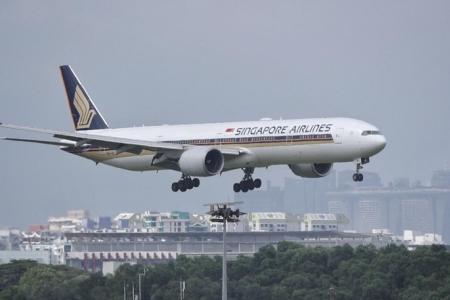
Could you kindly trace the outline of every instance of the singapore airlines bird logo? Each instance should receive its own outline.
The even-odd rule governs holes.
[[[79,115],[79,117],[77,125],[77,129],[80,129],[89,128],[93,119],[93,118],[96,114],[95,110],[94,109],[90,109],[90,105],[85,95],[78,85],[77,86],[75,91],[74,100],[74,105]]]

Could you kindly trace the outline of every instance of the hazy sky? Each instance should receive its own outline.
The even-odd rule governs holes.
[[[385,182],[404,176],[427,182],[433,170],[450,166],[449,118],[450,105],[450,1],[173,1],[28,1],[6,0],[0,4],[0,121],[54,129],[73,130],[58,69],[60,64],[71,64],[111,127],[173,123],[251,120],[267,117],[295,118],[341,116],[363,119],[378,126],[388,139],[388,147],[364,169],[378,172]],[[87,208],[94,215],[128,211],[185,209],[203,211],[201,204],[233,197],[232,184],[243,176],[240,171],[228,172],[221,177],[204,179],[200,188],[186,193],[171,193],[170,184],[180,176],[172,171],[156,173],[134,173],[105,166],[95,167],[93,162],[68,154],[50,146],[0,142],[0,226],[23,226],[30,223],[45,222],[49,215],[63,215],[68,208]],[[284,177],[293,176],[288,168],[279,166],[267,170],[257,170],[257,176],[281,184]],[[26,136],[22,133],[0,129],[0,136]],[[337,169],[353,168],[353,164],[344,164]]]

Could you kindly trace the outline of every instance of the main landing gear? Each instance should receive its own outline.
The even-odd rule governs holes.
[[[253,180],[252,177],[253,171],[254,173],[254,168],[244,168],[243,170],[245,174],[243,179],[241,182],[233,184],[233,189],[236,193],[241,191],[245,193],[256,188],[260,188],[262,184],[261,179],[258,178]]]
[[[369,158],[361,158],[361,160],[358,160],[356,166],[356,171],[353,175],[353,181],[358,182],[362,182],[364,178],[363,174],[359,171],[364,168],[363,167],[362,165],[367,163],[369,162]]]
[[[190,190],[199,186],[200,184],[200,180],[197,178],[190,179],[192,178],[189,176],[182,175],[182,178],[177,182],[172,183],[172,191],[175,192],[179,191],[184,192],[188,190]]]

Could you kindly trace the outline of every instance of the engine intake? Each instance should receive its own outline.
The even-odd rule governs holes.
[[[326,176],[329,174],[332,168],[333,164],[331,163],[314,163],[312,164],[301,164],[289,165],[289,167],[295,175],[296,175],[307,178],[318,178]]]
[[[181,172],[186,175],[191,176],[212,176],[217,174],[221,172],[223,168],[224,164],[224,158],[222,153],[218,150],[213,148],[205,147],[195,147],[184,151],[180,157],[178,162]]]

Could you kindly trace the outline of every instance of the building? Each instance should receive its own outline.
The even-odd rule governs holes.
[[[287,231],[300,231],[302,230],[302,226],[304,219],[303,215],[299,214],[286,214],[287,220]]]
[[[375,199],[361,199],[358,204],[357,210],[359,210],[358,229],[359,232],[370,232],[374,229],[381,228],[386,228],[387,224],[387,214],[385,213],[388,209],[386,201],[379,201]]]
[[[208,215],[196,214],[192,214],[190,218],[190,221],[188,227],[188,232],[208,232],[209,230],[209,222],[210,216]]]
[[[190,219],[189,213],[176,211],[168,213],[152,212],[148,211],[143,214],[142,218],[142,222],[143,228],[150,232],[166,232],[164,233],[173,232],[187,232],[189,227]]]
[[[345,230],[354,230],[360,232],[370,232],[374,229],[381,228],[386,228],[396,235],[401,235],[404,230],[417,229],[430,232],[441,235],[445,241],[450,240],[450,189],[439,187],[425,187],[418,185],[410,187],[402,185],[397,187],[393,185],[389,187],[365,188],[358,188],[346,190],[339,190],[327,192],[327,197],[329,201],[329,211],[333,213],[344,213],[350,220],[349,224],[345,226]]]
[[[51,232],[61,232],[78,231],[82,231],[90,230],[94,228],[94,222],[89,219],[89,215],[88,211],[84,210],[69,210],[66,215],[67,216],[61,217],[50,217],[48,220],[48,230]]]
[[[38,224],[32,224],[28,226],[28,231],[30,232],[34,232],[39,233],[43,231],[47,231],[49,230],[49,226],[48,225]]]
[[[443,188],[450,188],[450,170],[438,170],[434,172],[433,173],[431,180],[431,185],[432,187]]]
[[[255,232],[261,232],[259,231],[268,232],[283,232],[287,231],[287,220],[286,213],[280,212],[256,212],[248,214],[248,218],[249,230]]]
[[[89,219],[89,212],[86,210],[80,209],[82,210],[71,210],[67,211],[67,216],[68,218],[81,220],[85,219]]]
[[[107,230],[111,229],[112,225],[111,217],[107,216],[100,216],[102,217],[98,217],[97,222],[97,229],[102,230]]]
[[[432,220],[433,216],[432,206],[432,202],[425,199],[415,199],[411,198],[401,200],[401,228],[415,231],[428,232],[433,232],[433,224]]]
[[[137,213],[128,213],[124,212],[126,213],[121,213],[114,218],[115,227],[120,230],[122,229],[127,230],[141,229],[143,225],[141,219],[141,215]]]
[[[247,232],[249,231],[248,222],[246,217],[245,215],[240,217],[240,221],[238,222],[227,222],[227,232]],[[223,232],[223,223],[219,222],[213,222],[208,219],[208,224],[209,232]]]
[[[273,210],[283,211],[295,214],[303,214],[311,212],[318,213],[327,211],[327,200],[325,195],[326,191],[335,189],[336,175],[333,170],[328,176],[319,179],[315,178],[285,178],[283,196],[283,206]]]
[[[66,233],[65,237],[67,241],[64,247],[64,255],[67,265],[93,272],[102,271],[106,273],[111,272],[122,263],[135,263],[148,265],[161,263],[176,259],[181,254],[189,257],[206,256],[219,256],[223,254],[222,232],[201,232],[167,233],[129,232],[81,232],[79,233]],[[392,242],[389,238],[382,238],[378,236],[331,231],[309,232],[284,232],[228,232],[227,237],[227,250],[229,259],[236,259],[239,255],[249,256],[253,255],[262,247],[269,245],[275,245],[282,241],[291,241],[307,246],[315,246],[332,247],[347,244],[353,246],[373,244],[378,248]]]
[[[442,236],[438,234],[428,233],[423,234],[417,231],[411,230],[405,230],[403,234],[403,240],[407,245],[414,246],[432,245],[435,244],[444,244],[442,238]]]
[[[5,229],[0,229],[0,250],[14,250],[18,249],[20,244],[21,238],[19,229],[11,228],[7,228]]]
[[[302,231],[338,231],[338,220],[335,214],[324,214],[308,213],[304,215],[304,220],[302,224]]]

